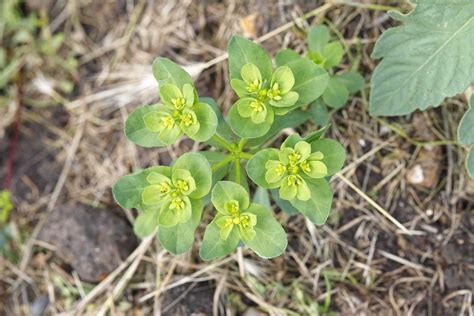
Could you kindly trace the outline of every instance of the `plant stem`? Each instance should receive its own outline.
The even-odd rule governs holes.
[[[243,148],[246,142],[246,139],[241,139],[241,140],[239,141],[238,148],[240,152]]]
[[[211,166],[211,170],[214,171],[215,171],[223,167],[233,160],[234,160],[234,157],[232,156],[228,156],[224,158],[224,159],[217,163]]]
[[[216,134],[212,136],[212,139],[219,143],[221,145],[229,151],[233,151],[232,150],[231,144],[230,144],[224,139]]]
[[[242,152],[239,154],[240,158],[248,160],[249,159],[253,157],[253,155],[248,153]]]
[[[240,159],[236,159],[235,162],[235,171],[236,179],[236,183],[241,184],[241,170]]]

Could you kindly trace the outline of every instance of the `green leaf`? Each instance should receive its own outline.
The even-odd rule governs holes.
[[[143,209],[148,208],[143,204],[142,197],[142,191],[151,184],[147,180],[148,175],[154,172],[162,174],[168,177],[171,177],[171,167],[165,166],[156,166],[136,172],[132,174],[121,177],[115,184],[112,189],[112,192],[115,200],[122,208],[132,208]]]
[[[291,49],[286,48],[282,50],[277,53],[275,57],[276,63],[278,67],[285,65],[290,62],[302,58],[298,53]]]
[[[264,122],[256,124],[252,122],[250,117],[243,118],[239,113],[236,105],[231,107],[229,114],[229,122],[232,129],[239,137],[247,139],[260,137],[266,134],[270,129],[272,125],[274,118],[273,112],[269,106],[267,106],[267,115]]]
[[[465,164],[468,175],[473,179],[474,179],[474,146],[471,146],[471,147],[468,154],[466,158],[466,162]]]
[[[146,114],[164,110],[164,106],[160,104],[156,104],[154,105],[149,105],[140,107],[133,111],[128,117],[125,124],[125,134],[128,139],[134,143],[141,146],[149,148],[152,147],[162,147],[167,145],[159,139],[159,132],[152,132],[145,124],[144,117]]]
[[[236,138],[229,125],[223,116],[222,112],[213,98],[207,97],[203,97],[205,98],[200,98],[200,101],[207,104],[211,106],[215,113],[218,121],[218,125],[216,131],[216,133],[230,143],[235,142]],[[211,139],[205,141],[212,146],[219,148],[222,148],[222,146],[211,138]]]
[[[181,89],[186,84],[194,85],[192,77],[186,72],[183,68],[172,61],[166,58],[159,57],[154,60],[152,68],[154,77],[158,81],[159,85],[162,85],[170,83],[175,85]]]
[[[289,62],[286,64],[292,71],[295,79],[295,83],[292,89],[300,95],[294,107],[305,105],[310,103],[322,95],[326,88],[328,83],[328,74],[323,68],[304,58],[303,58]]]
[[[304,140],[309,143],[314,142],[312,141],[318,140],[323,138],[327,130],[329,129],[330,125],[331,124],[329,124],[320,128],[320,129],[310,133],[306,135],[303,139]]]
[[[248,192],[240,185],[234,182],[228,181],[219,181],[214,187],[212,191],[212,195],[211,200],[216,209],[223,214],[227,214],[226,205],[227,202],[234,200],[238,202],[240,210],[244,210],[248,208],[250,203],[249,198]]]
[[[345,150],[343,146],[338,142],[334,140],[330,139],[322,139],[311,142],[311,151],[314,152],[320,151],[324,154],[324,158],[321,161],[326,165],[328,173],[327,176],[333,175],[342,168],[345,160]]]
[[[317,52],[321,52],[328,43],[330,38],[330,34],[328,28],[324,25],[318,25],[320,26],[315,26],[310,29],[307,37],[309,50]]]
[[[201,219],[203,206],[201,201],[197,200],[191,199],[192,211],[192,215],[191,220],[187,221],[188,222],[178,224],[172,227],[159,227],[158,232],[158,238],[162,246],[170,252],[176,255],[182,254],[190,249],[195,239],[194,235],[195,231],[199,224]]]
[[[275,188],[279,186],[279,183],[270,184],[266,181],[265,176],[266,171],[265,165],[267,161],[272,160],[279,160],[278,150],[271,148],[263,149],[256,153],[253,157],[248,160],[246,167],[247,173],[253,182],[261,187],[266,188]]]
[[[330,43],[324,47],[321,53],[322,55],[325,59],[324,67],[327,69],[331,68],[338,65],[341,61],[344,54],[344,50],[341,43],[337,42],[332,42]]]
[[[229,63],[230,79],[241,79],[241,69],[245,64],[250,63],[254,64],[258,67],[263,78],[269,81],[272,73],[272,62],[266,51],[259,45],[249,40],[239,36],[233,35],[228,44]]]
[[[343,106],[347,101],[349,97],[349,92],[347,88],[343,84],[333,77],[329,77],[328,85],[322,96],[324,102],[329,106],[337,109]]]
[[[235,161],[231,162],[229,171],[228,176],[228,180],[233,182],[238,183],[248,192],[249,192],[249,187],[247,174],[246,170],[242,166],[242,162],[240,162],[240,183],[237,181],[236,176],[236,170],[237,162],[234,160]]]
[[[294,215],[299,213],[299,212],[289,201],[281,199],[278,189],[272,189],[271,192],[273,199],[279,208],[283,211],[289,215]]]
[[[220,162],[227,157],[227,154],[223,153],[224,152],[210,151],[201,151],[200,154],[202,154],[208,161],[211,167],[216,164]],[[228,174],[230,166],[230,164],[226,164],[226,165],[218,169],[213,171],[212,176],[212,183],[214,184],[221,180]]]
[[[260,137],[249,140],[247,144],[250,147],[257,146],[264,143],[270,139],[283,129],[288,128],[293,128],[299,126],[307,121],[311,117],[311,113],[308,111],[303,111],[299,109],[292,111],[287,114],[283,116],[276,116],[274,121],[269,131],[264,135]]]
[[[329,215],[332,203],[333,195],[331,188],[327,180],[323,179],[311,179],[307,177],[304,179],[307,183],[311,193],[311,199],[306,201],[302,201],[297,199],[292,200],[289,202],[312,222],[317,225],[321,225],[325,223]]]
[[[256,234],[254,238],[250,240],[243,239],[243,242],[256,253],[261,257],[266,258],[272,258],[280,255],[285,251],[287,244],[287,236],[284,230],[277,220],[272,216],[271,212],[260,205],[256,204],[252,204],[246,212],[255,214],[257,217],[257,222],[253,229],[255,230]]]
[[[231,253],[235,250],[239,243],[240,239],[237,227],[234,226],[234,229],[230,233],[226,240],[220,239],[220,228],[216,224],[214,219],[206,228],[200,250],[199,254],[202,260],[211,260],[219,258],[227,255]]]
[[[158,217],[160,213],[160,208],[153,209],[147,209],[142,211],[135,220],[133,227],[134,233],[139,237],[143,238],[153,233],[155,229],[158,225]]]
[[[208,140],[215,134],[218,124],[218,120],[216,115],[214,111],[211,106],[205,103],[200,102],[194,105],[192,109],[195,113],[200,126],[198,132],[194,135],[189,137],[196,141],[202,142]]]
[[[267,209],[271,210],[272,209],[270,201],[270,196],[268,190],[264,188],[258,186],[254,194],[253,199],[253,203],[259,204],[266,208]]]
[[[357,92],[362,89],[365,83],[365,80],[360,73],[353,71],[349,71],[347,72],[342,73],[344,74],[339,74],[334,77],[334,79],[343,84],[350,93],[354,93]]]
[[[474,103],[474,93],[469,102],[470,106],[463,116],[459,124],[458,131],[458,135],[459,143],[465,145],[474,144],[474,107],[472,106]]]
[[[195,181],[196,185],[196,190],[192,192],[189,196],[190,198],[195,199],[200,198],[204,196],[210,191],[212,183],[212,172],[209,163],[206,158],[202,155],[197,153],[186,153],[179,157],[176,161],[173,167],[173,170],[180,169],[184,169],[189,171]]]
[[[470,0],[454,0],[450,1],[436,0],[417,0],[415,9],[409,14],[405,15],[393,11],[389,14],[394,18],[403,22],[402,26],[392,28],[384,32],[375,45],[372,58],[384,58],[376,68],[371,81],[372,89],[370,97],[370,111],[372,115],[403,115],[408,114],[418,109],[424,110],[431,106],[438,106],[446,97],[450,97],[465,90],[474,80],[474,49],[472,49],[474,41],[474,2]]]
[[[325,125],[329,123],[330,117],[329,113],[328,108],[324,102],[320,99],[318,99],[312,103],[309,109],[309,111],[312,115],[312,117],[317,125]]]

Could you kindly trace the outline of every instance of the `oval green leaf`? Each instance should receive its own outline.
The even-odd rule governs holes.
[[[262,187],[267,189],[274,188],[278,187],[278,183],[273,184],[269,184],[265,179],[265,175],[266,171],[265,165],[268,160],[278,160],[278,150],[271,148],[267,148],[269,149],[264,149],[256,153],[253,157],[248,160],[246,167],[247,173],[253,182]]]

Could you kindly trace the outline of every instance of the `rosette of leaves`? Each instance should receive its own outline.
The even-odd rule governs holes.
[[[287,245],[287,237],[282,227],[265,207],[259,204],[254,203],[250,203],[249,194],[242,186],[234,182],[226,181],[221,181],[217,183],[212,191],[211,201],[217,212],[216,216],[207,227],[205,232],[200,250],[200,255],[202,259],[209,260],[225,256],[234,251],[239,244],[241,242],[247,246],[260,256],[264,258],[271,258],[281,255],[284,251]]]
[[[329,139],[320,139],[311,135],[302,139],[297,133],[286,139],[279,150],[271,148],[262,150],[255,154],[247,163],[247,172],[252,181],[265,189],[278,189],[278,198],[289,201],[292,206],[316,224],[324,224],[328,217],[332,202],[333,194],[326,177],[331,176],[341,169],[345,159],[345,152],[343,147],[336,141]]]
[[[139,210],[139,214],[134,223],[134,231],[138,236],[142,237],[152,234],[158,227],[158,238],[161,244],[171,253],[178,254],[185,252],[191,247],[194,240],[194,232],[200,222],[203,205],[201,199],[210,192],[212,181],[212,174],[210,166],[206,158],[199,153],[187,153],[177,159],[173,167],[163,166],[152,167],[123,177],[113,186],[114,199],[124,208],[135,208]]]
[[[157,58],[154,63],[154,69],[160,69],[168,75],[164,77],[157,77],[160,87],[160,96],[162,103],[140,107],[130,114],[126,122],[125,133],[130,140],[139,145],[146,147],[157,147],[166,146],[174,143],[184,134],[196,141],[202,142],[210,139],[216,132],[218,121],[216,114],[210,105],[200,100],[194,87],[192,79],[186,71],[169,60],[161,58]]]
[[[257,138],[266,134],[271,128],[276,116],[282,116],[297,108],[310,103],[321,95],[327,84],[327,72],[321,67],[302,59],[286,65],[273,69],[271,58],[261,46],[253,42],[238,36],[233,36],[228,44],[229,64],[231,86],[239,97],[230,110],[229,115],[229,122],[233,131],[241,138]]]
[[[329,74],[328,83],[322,95],[322,99],[319,99],[312,104],[312,111],[319,125],[326,125],[329,119],[328,107],[335,109],[339,109],[347,103],[350,94],[358,92],[364,86],[364,78],[356,71],[345,71],[336,73],[334,69],[340,64],[344,55],[344,49],[339,41],[332,41],[329,30],[325,25],[313,26],[309,31],[307,36],[308,50],[306,58],[327,70]],[[290,49],[286,49],[279,52],[276,57],[277,63],[280,66],[301,58],[299,54]]]

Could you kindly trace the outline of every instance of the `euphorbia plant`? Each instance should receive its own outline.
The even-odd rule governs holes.
[[[262,47],[241,37],[233,36],[228,45],[231,86],[239,97],[225,118],[213,99],[199,97],[190,76],[180,67],[168,59],[158,58],[154,61],[153,71],[160,87],[161,103],[140,107],[131,114],[126,122],[125,133],[130,140],[143,147],[162,147],[173,143],[184,135],[194,140],[207,143],[209,148],[199,153],[185,153],[170,166],[156,166],[122,177],[113,188],[114,197],[122,207],[139,209],[134,226],[135,233],[142,237],[156,232],[160,243],[169,251],[175,254],[183,253],[192,246],[196,229],[201,221],[204,206],[209,203],[212,220],[205,230],[200,252],[201,258],[209,260],[227,255],[240,245],[246,245],[261,257],[268,258],[280,255],[286,247],[287,237],[282,227],[263,203],[251,203],[250,192],[253,188],[246,175],[262,190],[279,188],[273,193],[275,201],[285,200],[316,224],[323,224],[328,217],[333,194],[326,178],[341,169],[345,158],[344,148],[336,141],[323,138],[326,127],[303,137],[295,133],[285,140],[279,149],[267,148],[272,142],[272,138],[283,128],[296,127],[310,118],[311,114],[301,108],[319,98],[327,86],[328,75],[324,68],[307,59],[299,58],[274,67],[271,59]]]

